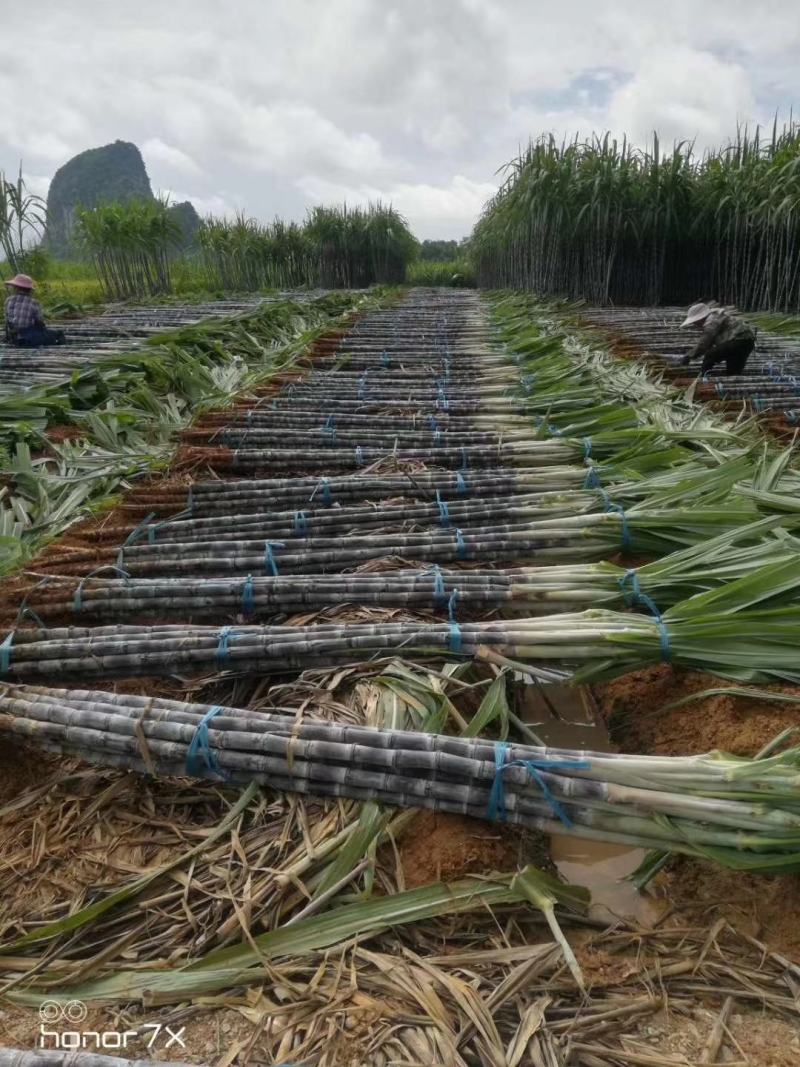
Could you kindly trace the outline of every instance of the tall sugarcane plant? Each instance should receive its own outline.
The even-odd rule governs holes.
[[[800,230],[800,126],[793,122],[764,136],[761,130],[740,129],[735,139],[723,147],[698,156],[692,144],[681,142],[666,152],[656,136],[646,150],[607,135],[559,143],[550,135],[533,142],[507,166],[504,183],[485,208],[469,243],[481,286],[532,289],[541,293],[620,303],[685,303],[703,296],[752,308],[796,310],[800,307],[800,258],[797,253]]]
[[[307,285],[328,288],[357,288],[379,283],[402,283],[405,279],[406,267],[417,254],[417,244],[404,218],[391,207],[376,203],[366,207],[320,206],[313,208],[302,226],[277,220],[266,226],[240,213],[232,220],[208,217],[201,226],[199,236],[202,258],[210,284],[237,291],[253,291],[265,288],[287,288]]]
[[[15,273],[24,269],[28,246],[43,235],[46,222],[46,205],[43,198],[29,191],[24,181],[21,169],[15,181],[8,180],[3,172],[0,172],[0,250],[11,271]]]
[[[171,288],[170,262],[172,253],[182,239],[181,226],[170,213],[168,199],[157,198],[151,200],[133,199],[123,203],[105,203],[90,209],[79,208],[77,213],[79,238],[88,251],[107,296],[111,299],[126,299],[156,295],[169,292]]]

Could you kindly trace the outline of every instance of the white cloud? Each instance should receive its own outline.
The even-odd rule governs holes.
[[[311,203],[344,201],[352,205],[381,201],[391,205],[407,218],[414,231],[430,236],[441,236],[451,233],[457,236],[466,236],[486,201],[498,189],[495,182],[476,182],[462,175],[455,175],[447,186],[437,186],[427,183],[400,183],[379,187],[364,184],[349,186],[310,176],[300,179],[297,184]]]
[[[200,168],[193,158],[175,146],[166,143],[158,138],[149,138],[140,146],[143,157],[149,171],[156,167],[160,170],[158,171],[177,172],[181,174],[196,175],[201,172]]]
[[[613,93],[609,106],[609,123],[615,131],[625,131],[638,142],[650,140],[654,129],[658,131],[664,144],[683,139],[696,140],[699,149],[717,145],[734,131],[737,123],[753,116],[756,106],[747,72],[738,64],[722,60],[709,53],[682,47],[662,49],[657,56],[647,59],[628,82]]]
[[[170,194],[171,203],[191,202],[201,217],[211,216],[233,218],[238,212],[245,209],[245,205],[231,200],[224,195],[200,196],[183,191],[175,191]]]
[[[613,5],[577,0],[548,5],[522,0],[275,0],[238,0],[232,9],[211,0],[83,0],[78,7],[59,0],[38,0],[33,60],[30,17],[22,5],[5,5],[0,47],[0,168],[49,175],[76,152],[120,138],[140,144],[156,189],[190,188],[192,201],[219,209],[244,205],[255,217],[302,217],[311,197],[345,194],[359,200],[374,194],[393,199],[423,235],[459,236],[470,227],[501,166],[532,136],[550,130],[558,137],[608,128],[644,143],[657,125],[665,143],[684,137],[708,145],[734,134],[737,120],[750,121],[800,102],[800,25],[795,0],[704,0],[701,18],[695,0],[615,0]]]

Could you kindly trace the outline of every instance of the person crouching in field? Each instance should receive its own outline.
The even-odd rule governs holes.
[[[702,355],[701,374],[705,375],[714,365],[725,361],[727,375],[737,375],[743,372],[748,359],[755,346],[755,331],[750,325],[738,316],[721,308],[704,303],[696,303],[690,307],[681,328],[692,326],[702,331],[702,336],[693,350],[680,361],[680,365],[685,366]]]
[[[32,297],[34,282],[28,275],[18,274],[5,284],[10,293],[5,303],[5,336],[6,342],[19,347],[27,348],[62,344],[66,341],[63,331],[49,329],[45,324],[41,304]]]

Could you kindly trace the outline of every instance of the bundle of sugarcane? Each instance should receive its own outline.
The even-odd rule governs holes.
[[[315,444],[328,449],[360,446],[365,449],[430,449],[429,456],[434,462],[440,448],[449,449],[498,448],[506,444],[531,441],[532,433],[529,429],[486,431],[455,431],[438,427],[415,430],[395,429],[389,424],[385,424],[382,431],[372,428],[350,430],[333,427],[328,428],[318,423],[316,427],[234,428],[198,430],[182,435],[189,441],[207,441],[236,449],[257,449],[287,447],[292,444],[306,449]]]
[[[215,539],[240,540],[256,537],[291,538],[356,532],[362,528],[409,529],[428,526],[461,527],[491,526],[502,519],[506,525],[619,508],[635,504],[639,510],[653,511],[660,508],[664,495],[664,480],[640,481],[616,484],[610,493],[599,485],[586,489],[480,496],[474,499],[464,494],[437,490],[432,499],[397,502],[372,501],[362,506],[325,507],[318,494],[311,507],[282,511],[277,507],[253,512],[234,504],[227,513],[206,515],[196,513],[154,523],[145,523],[132,535],[127,527],[104,527],[99,538],[103,541],[145,541],[149,543]],[[740,508],[744,502],[727,493],[727,479],[709,477],[704,470],[699,490],[691,493],[698,503],[706,504],[724,499]],[[681,494],[689,495],[689,479],[686,475],[681,482]]]
[[[226,540],[258,537],[290,538],[350,532],[364,528],[407,529],[422,526],[469,526],[487,524],[490,520],[514,522],[596,511],[605,502],[599,490],[575,490],[570,492],[469,498],[460,495],[448,500],[440,494],[431,502],[385,503],[331,508],[315,507],[281,512],[274,510],[241,514],[236,508],[225,514],[210,516],[193,516],[143,525],[132,541],[169,542],[214,539]],[[105,542],[127,539],[128,528],[108,527],[102,530],[99,539]]]
[[[771,562],[795,560],[800,570],[800,545],[794,538],[766,536],[780,521],[773,517],[707,540],[638,568],[624,568],[607,562],[485,571],[428,569],[339,575],[251,576],[236,578],[139,578],[107,576],[118,569],[78,579],[53,576],[45,578],[26,599],[22,614],[49,620],[73,616],[114,619],[124,616],[156,616],[160,621],[262,617],[333,608],[347,604],[418,611],[445,611],[451,604],[468,613],[502,608],[532,615],[545,615],[599,605],[615,607],[638,602],[644,594],[664,608],[688,597],[740,579]]]
[[[133,576],[188,574],[253,574],[310,573],[353,568],[372,560],[390,557],[433,562],[532,559],[545,564],[604,557],[615,552],[658,554],[699,542],[725,531],[734,531],[752,520],[755,514],[748,506],[732,504],[726,507],[655,511],[616,509],[499,525],[482,525],[480,520],[462,528],[449,525],[417,533],[371,533],[341,537],[298,537],[290,541],[274,542],[263,538],[207,539],[128,544],[117,553],[117,565]],[[71,555],[70,566],[98,559],[96,551]]]
[[[440,411],[435,417],[418,413],[389,415],[361,414],[354,412],[347,412],[330,419],[320,412],[319,406],[285,411],[277,408],[250,405],[204,415],[203,422],[205,426],[237,427],[286,426],[290,428],[309,426],[352,429],[371,428],[381,429],[389,425],[411,430],[425,428],[453,428],[498,430],[498,417],[476,415],[464,416],[454,415],[448,411]],[[530,429],[531,419],[521,415],[508,415],[502,419],[501,426]]]
[[[289,541],[277,541],[262,537],[218,539],[211,532],[198,539],[157,541],[154,533],[150,543],[139,543],[135,538],[148,528],[145,523],[134,531],[118,551],[113,548],[67,549],[50,555],[48,563],[62,574],[81,573],[89,563],[95,568],[114,565],[131,576],[166,575],[193,575],[318,573],[348,570],[379,559],[420,560],[431,563],[532,560],[544,565],[602,558],[616,552],[661,554],[737,529],[751,521],[755,513],[748,505],[726,507],[711,507],[682,511],[632,509],[628,514],[620,505],[610,505],[611,510],[500,525],[482,525],[479,519],[473,525],[461,527],[449,525],[413,533],[366,532],[362,535],[305,537],[300,534]]]
[[[248,479],[204,481],[193,484],[184,497],[188,510],[195,516],[209,515],[221,512],[232,513],[310,507],[328,507],[361,501],[399,498],[435,500],[437,490],[447,498],[516,495],[559,489],[580,489],[587,480],[587,469],[579,465],[547,468],[495,468],[478,471],[446,471],[426,470],[353,476]]]
[[[555,663],[571,669],[582,666],[581,677],[610,677],[660,661],[737,679],[800,681],[796,649],[800,632],[800,603],[795,596],[800,580],[795,557],[762,566],[744,577],[678,603],[661,614],[653,602],[639,594],[637,604],[651,615],[614,612],[598,609],[541,618],[458,622],[453,611],[447,624],[381,620],[370,624],[321,623],[313,626],[275,626],[123,625],[89,628],[18,629],[10,631],[0,646],[0,675],[17,680],[58,677],[118,677],[195,674],[213,669],[246,672],[289,671],[398,654],[416,654],[430,659],[479,657],[520,664]]]
[[[71,1047],[67,1049],[46,1049],[38,1048],[31,1051],[9,1048],[0,1048],[0,1067],[152,1067],[154,1059],[135,1060],[86,1051],[75,1051]],[[54,1011],[53,1023],[63,1019],[62,1011],[69,1008],[69,1001],[65,1006],[56,1001],[49,1001],[43,996],[42,1005],[52,1005]],[[189,1063],[161,1060],[162,1067],[190,1067]],[[65,1021],[74,1025],[83,1021],[82,1017],[72,1020],[67,1016]],[[85,1008],[81,1001],[74,1001],[78,1013]]]
[[[192,516],[315,507],[327,507],[398,498],[435,501],[437,492],[447,501],[478,497],[498,497],[580,489],[599,482],[606,486],[614,484],[614,498],[619,501],[623,492],[626,500],[661,497],[670,504],[718,492],[721,499],[734,484],[747,478],[751,466],[746,456],[712,466],[696,454],[690,461],[684,448],[652,449],[632,455],[628,453],[599,465],[575,465],[528,468],[500,468],[452,471],[423,470],[349,476],[218,480],[193,483],[183,498],[174,490],[152,492],[153,503],[163,507],[162,501],[185,505]]]
[[[520,824],[541,831],[710,857],[734,867],[769,871],[800,870],[800,812],[797,783],[800,748],[755,761],[714,754],[686,757],[653,757],[576,751],[415,732],[373,729],[327,722],[297,721],[295,714],[266,713],[102,692],[7,686],[0,693],[0,727],[51,750],[103,764],[157,775],[211,777],[232,783],[256,782],[277,789],[316,795],[376,801],[399,807],[425,808]]]
[[[415,400],[399,396],[391,398],[363,397],[342,397],[331,395],[331,389],[327,395],[315,401],[316,405],[326,416],[330,413],[374,414],[383,412],[410,413],[423,411],[429,415],[443,410],[455,415],[524,414],[525,404],[517,398],[502,397],[449,400],[445,397],[447,404],[443,403],[438,391],[425,400]],[[277,408],[288,411],[295,407],[308,409],[310,399],[285,390],[280,395]]]
[[[234,449],[213,445],[208,447],[190,446],[185,450],[186,461],[205,462],[219,470],[317,471],[320,475],[342,471],[356,471],[390,459],[398,464],[424,464],[452,470],[495,467],[507,464],[531,467],[540,466],[568,465],[580,460],[585,451],[579,442],[543,441],[530,440],[463,447],[433,446],[422,448],[396,448],[392,442],[381,448],[356,446],[340,448],[335,446],[319,449],[241,447]]]

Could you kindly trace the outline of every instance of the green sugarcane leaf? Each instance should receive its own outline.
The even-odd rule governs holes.
[[[316,899],[340,881],[364,859],[370,848],[384,831],[393,817],[394,812],[387,812],[374,802],[368,800],[362,806],[355,830],[349,835],[338,851],[336,858],[325,869],[311,899]]]
[[[508,737],[509,725],[509,714],[510,710],[507,697],[507,674],[504,670],[495,678],[484,697],[478,709],[463,732],[465,737],[475,737],[481,735],[484,729],[496,719],[500,720],[499,736],[502,741]]]
[[[529,865],[515,875],[511,883],[511,888],[529,901],[544,914],[552,933],[561,948],[568,967],[579,987],[584,990],[584,983],[582,973],[576,958],[555,916],[555,904],[559,903],[575,911],[584,911],[590,899],[589,891],[581,887],[565,885]]]
[[[234,986],[261,981],[264,977],[263,960],[284,957],[300,958],[356,937],[379,933],[394,926],[421,921],[443,915],[453,915],[488,906],[518,902],[525,898],[503,881],[473,878],[446,885],[439,883],[387,897],[377,897],[340,907],[289,926],[280,927],[254,938],[255,948],[248,944],[219,949],[182,970],[153,970],[123,971],[98,980],[64,989],[53,988],[52,980],[47,981],[47,997],[60,1002],[74,998],[94,1004],[134,1001],[147,997],[150,1003],[173,1003]],[[31,984],[26,991],[10,990],[5,997],[16,1003],[39,1005],[42,994]]]

